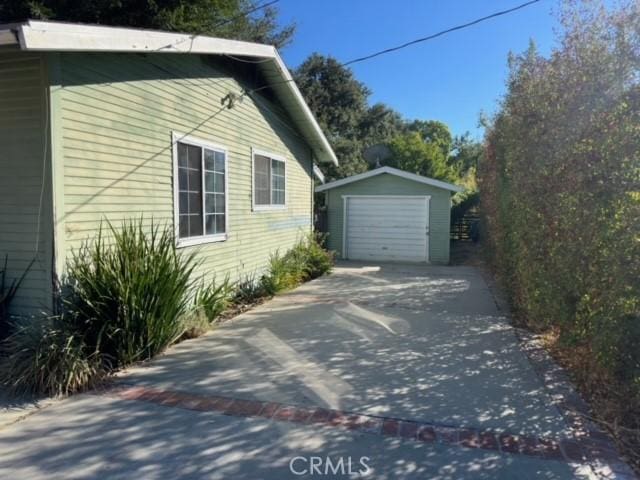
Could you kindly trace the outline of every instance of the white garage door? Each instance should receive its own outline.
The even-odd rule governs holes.
[[[428,260],[428,222],[429,198],[422,196],[345,196],[345,237],[344,242],[345,258],[355,260],[424,262]]]

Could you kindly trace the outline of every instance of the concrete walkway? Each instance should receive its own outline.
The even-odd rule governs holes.
[[[157,360],[119,375],[117,381],[133,394],[80,395],[56,404],[0,431],[0,478],[213,478],[217,479],[304,478],[314,456],[322,462],[309,478],[361,478],[361,457],[367,457],[368,478],[410,479],[509,478],[584,478],[591,473],[585,465],[543,455],[508,453],[508,448],[467,448],[458,441],[465,432],[491,432],[500,441],[500,432],[561,441],[572,435],[522,351],[511,327],[499,313],[482,276],[471,267],[366,266],[346,263],[332,274],[279,297],[230,321],[204,337],[179,344]],[[362,418],[375,420],[377,432],[329,422],[297,421],[282,413],[267,417],[258,411],[269,402],[296,407],[295,412],[326,410],[357,413]],[[385,419],[401,419],[400,425],[436,425],[437,437],[426,442],[413,435],[387,435],[380,427]],[[328,456],[332,465],[352,458],[351,476],[346,467],[324,476]],[[221,406],[221,398],[245,400],[246,411]],[[440,439],[447,428],[459,435],[454,442]]]

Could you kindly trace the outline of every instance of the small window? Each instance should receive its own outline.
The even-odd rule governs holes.
[[[226,151],[197,140],[178,136],[179,140],[175,141],[174,158],[177,179],[175,205],[176,212],[178,245],[188,245],[226,239],[227,227],[227,214],[226,201],[227,197],[226,178],[227,172]]]
[[[254,210],[275,209],[284,208],[286,204],[286,164],[284,159],[274,157],[268,154],[254,152],[254,168],[253,172],[254,178]]]

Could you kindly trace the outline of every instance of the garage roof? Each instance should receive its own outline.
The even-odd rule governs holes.
[[[31,20],[23,23],[0,24],[0,46],[15,46],[24,51],[110,52],[165,53],[228,55],[265,60],[256,64],[279,101],[297,125],[319,162],[338,164],[337,158],[325,136],[297,87],[289,71],[274,46],[197,35],[138,29]]]
[[[391,167],[385,166],[364,173],[355,175],[316,187],[316,192],[320,192],[345,185],[362,180],[381,174],[388,174],[393,175],[420,183],[440,188],[454,192],[462,192],[464,188],[453,184],[408,172]]]

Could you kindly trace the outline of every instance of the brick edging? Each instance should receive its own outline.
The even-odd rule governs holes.
[[[525,354],[534,371],[542,383],[551,402],[559,412],[574,437],[576,448],[575,456],[581,456],[598,478],[607,479],[632,480],[638,479],[632,468],[622,459],[611,437],[589,418],[589,406],[574,388],[566,371],[556,363],[541,342],[539,336],[530,331],[513,324],[508,303],[491,275],[483,268],[479,267],[480,272],[492,296],[498,310],[505,315],[511,325],[522,350]]]
[[[142,401],[164,406],[202,412],[214,412],[236,417],[264,418],[276,421],[341,428],[368,434],[399,438],[426,443],[437,443],[464,448],[470,448],[495,451],[507,454],[528,456],[546,460],[562,461],[569,463],[583,462],[584,458],[577,442],[571,439],[542,438],[492,430],[460,427],[455,426],[357,413],[316,407],[289,405],[276,402],[240,399],[221,396],[204,396],[140,386],[116,384],[93,392],[97,394],[128,400]]]

